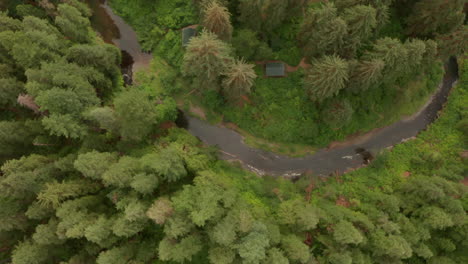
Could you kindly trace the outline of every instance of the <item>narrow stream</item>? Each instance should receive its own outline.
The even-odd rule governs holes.
[[[330,150],[322,149],[311,155],[300,158],[292,158],[249,147],[244,143],[241,135],[233,130],[224,127],[212,125],[206,122],[190,116],[184,116],[188,131],[208,145],[215,145],[219,147],[221,158],[228,160],[239,160],[247,168],[260,174],[280,175],[288,177],[296,177],[305,172],[311,172],[316,175],[327,176],[334,172],[342,173],[350,169],[357,168],[370,162],[373,157],[380,151],[415,136],[437,118],[439,112],[442,108],[452,87],[458,78],[458,67],[455,59],[451,58],[445,66],[445,75],[439,88],[422,110],[409,119],[403,120],[381,129],[360,140],[341,145]],[[135,31],[112,11],[105,1],[95,0],[87,0],[94,12],[92,19],[93,27],[100,32],[105,41],[111,42],[130,55],[134,61],[133,68],[143,67],[149,63],[152,55],[142,52]]]

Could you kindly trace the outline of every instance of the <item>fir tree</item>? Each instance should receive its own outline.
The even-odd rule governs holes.
[[[378,83],[382,76],[382,74],[385,64],[381,59],[375,59],[371,60],[365,60],[354,63],[351,64],[350,71],[350,77],[348,87],[350,90],[356,93],[367,90],[374,85]]]
[[[340,50],[343,45],[346,34],[348,29],[345,21],[337,15],[337,10],[332,3],[327,3],[316,9],[311,9],[305,17],[298,36],[302,48],[305,56],[310,60],[314,57],[326,54],[334,53]]]
[[[230,20],[230,14],[227,8],[218,3],[216,0],[211,0],[206,6],[204,11],[203,20],[203,26],[213,33],[217,35],[219,39],[227,41],[231,40],[233,29]]]
[[[217,38],[214,34],[207,31],[203,31],[200,36],[192,38],[188,45],[184,57],[183,68],[183,72],[185,75],[194,76],[201,85],[201,89],[212,89],[218,87],[219,78],[232,60],[230,56],[231,51],[229,46],[225,43]]]
[[[305,80],[305,86],[309,93],[311,99],[315,101],[322,101],[327,98],[337,94],[340,90],[344,88],[348,80],[348,63],[337,56],[326,56],[322,58],[314,61],[310,70],[306,73]]]
[[[455,29],[462,25],[466,15],[463,13],[464,1],[460,0],[444,1],[446,0],[421,0],[414,5],[411,15],[408,18],[408,33],[412,35],[421,36],[432,36],[436,34],[445,34],[450,33]]]
[[[235,101],[240,100],[241,96],[250,93],[250,90],[253,85],[254,80],[257,76],[254,70],[254,65],[249,64],[242,60],[237,60],[228,66],[228,68],[224,74],[225,78],[223,81],[223,90],[228,99]]]

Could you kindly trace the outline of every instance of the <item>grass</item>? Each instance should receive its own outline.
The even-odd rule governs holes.
[[[165,95],[175,97],[180,106],[194,115],[201,111],[210,123],[231,122],[236,124],[240,133],[244,135],[246,143],[254,147],[291,156],[302,156],[317,148],[326,146],[332,142],[345,140],[349,135],[364,133],[378,127],[383,127],[415,112],[424,104],[435,89],[442,76],[440,65],[436,66],[425,76],[409,73],[405,80],[400,80],[398,85],[375,87],[356,95],[343,90],[336,98],[340,100],[348,99],[354,111],[350,122],[338,129],[328,126],[324,119],[326,101],[321,104],[311,102],[302,82],[304,73],[302,69],[290,74],[285,78],[263,78],[262,68],[256,65],[257,78],[248,99],[252,102],[240,107],[234,107],[228,103],[215,91],[194,90],[189,80],[181,75],[180,68],[184,51],[180,44],[181,40],[178,28],[198,22],[193,6],[180,0],[170,3],[162,3],[152,4],[146,9],[141,6],[147,0],[134,0],[127,2],[120,0],[112,0],[111,4],[136,30],[141,41],[154,52],[155,56],[149,72],[136,74],[136,82],[141,84],[143,88],[156,96]],[[297,65],[302,57],[296,45],[295,38],[301,21],[292,20],[279,27],[273,34],[280,43],[272,46],[274,58],[282,60],[291,65]],[[401,32],[401,26],[396,22],[393,28],[384,28],[383,32]],[[170,12],[171,8],[176,8],[174,17]],[[176,14],[186,14],[185,18]],[[195,107],[198,111],[189,111]]]
[[[390,151],[385,151],[379,155],[369,166],[346,174],[341,177],[342,183],[334,182],[335,187],[349,193],[364,183],[375,188],[384,187],[389,184],[394,187],[407,179],[402,175],[408,171],[411,175],[436,175],[445,174],[445,170],[450,171],[457,168],[463,170],[468,169],[468,161],[460,155],[467,147],[467,137],[462,130],[458,129],[461,123],[466,121],[468,110],[468,63],[464,67],[464,77],[461,78],[458,85],[454,87],[449,96],[446,104],[439,118],[424,131],[419,134],[416,139],[397,145]]]

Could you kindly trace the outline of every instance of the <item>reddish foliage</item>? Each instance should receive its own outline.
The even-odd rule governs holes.
[[[336,201],[336,205],[348,208],[352,205],[351,204],[344,196],[339,196],[339,197]]]
[[[407,171],[405,171],[402,175],[402,177],[407,178],[411,175],[411,172]]]

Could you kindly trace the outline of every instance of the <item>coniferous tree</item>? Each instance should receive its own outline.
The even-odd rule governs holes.
[[[446,60],[451,56],[462,54],[467,50],[468,42],[468,26],[465,25],[454,32],[438,36],[436,39],[438,43],[438,52],[439,56],[442,60]]]
[[[387,38],[378,39],[374,44],[372,49],[364,54],[363,59],[366,60],[382,60],[385,64],[382,74],[383,74],[383,81],[390,83],[394,82],[398,77],[408,69],[408,61],[407,50],[403,44],[399,40],[391,38],[385,37]]]
[[[285,253],[291,260],[296,261],[300,263],[307,263],[311,255],[310,254],[309,249],[306,244],[303,243],[300,238],[296,236],[291,234],[286,236],[282,238],[281,242],[281,246],[284,250]]]
[[[145,92],[135,89],[129,89],[131,90],[124,91],[118,94],[114,101],[115,113],[120,126],[120,135],[126,140],[139,141],[145,138],[151,131],[153,127],[158,121],[156,118],[157,114],[156,112],[155,103],[151,101],[149,97]]]
[[[57,10],[58,10],[58,14],[55,19],[56,24],[64,35],[74,41],[81,43],[89,43],[91,40],[90,27],[90,23],[88,19],[82,15],[82,14],[79,10],[72,6],[67,4],[59,4]]]
[[[320,59],[314,61],[310,70],[306,73],[305,80],[305,86],[309,93],[310,97],[313,101],[322,101],[327,98],[337,94],[342,89],[345,87],[348,80],[349,70],[347,62],[337,56],[325,56]]]
[[[194,76],[198,82],[202,85],[202,89],[218,88],[218,83],[219,78],[232,60],[230,56],[231,51],[229,46],[225,43],[217,38],[215,34],[207,31],[203,31],[200,36],[192,38],[188,45],[184,57],[183,68],[183,72],[185,75]]]
[[[218,3],[216,0],[212,0],[206,5],[203,16],[203,26],[213,33],[217,35],[221,40],[228,41],[231,39],[233,29],[230,20],[230,14],[227,8]]]
[[[357,62],[351,64],[350,69],[350,74],[348,88],[355,93],[366,90],[378,83],[382,76],[382,74],[385,64],[382,59],[375,59],[371,60],[365,60]]]
[[[314,57],[339,51],[343,45],[345,37],[347,33],[347,25],[345,21],[338,16],[336,7],[331,3],[327,3],[316,9],[311,9],[305,17],[298,36],[304,54],[310,61]]]
[[[347,25],[348,36],[346,38],[346,50],[347,56],[352,57],[355,55],[357,48],[371,36],[372,32],[377,26],[376,10],[372,6],[359,5],[353,6],[355,7],[345,9],[342,16]]]
[[[24,86],[24,84],[18,81],[14,78],[0,78],[0,107],[6,107],[11,106],[16,104],[17,100],[18,97],[23,90]]]
[[[276,27],[282,23],[285,18],[288,11],[288,0],[240,0],[238,9],[240,14],[239,20],[245,25],[249,28],[262,34],[263,35],[268,32],[272,32]]]
[[[433,36],[436,34],[443,34],[450,33],[464,23],[465,15],[463,9],[465,1],[461,0],[454,0],[450,1],[440,0],[419,0],[413,7],[412,12],[408,18],[408,33],[417,36]]]
[[[420,70],[419,69],[419,67],[423,59],[423,57],[426,51],[426,45],[424,41],[417,39],[412,39],[405,42],[404,46],[407,51],[408,57],[408,71]]]
[[[224,74],[226,76],[223,80],[223,90],[224,94],[231,100],[235,101],[240,99],[242,95],[250,93],[250,90],[253,85],[254,80],[257,76],[254,70],[254,65],[246,63],[244,60],[237,60],[228,66],[228,68]]]

